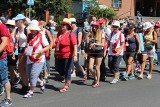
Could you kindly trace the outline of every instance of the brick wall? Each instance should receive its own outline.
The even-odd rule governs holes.
[[[122,0],[122,4],[121,8],[118,8],[120,9],[115,12],[117,12],[117,16],[123,17],[124,16],[135,16],[135,0]],[[98,0],[98,1],[99,4],[108,5],[106,6],[111,7],[112,0]]]

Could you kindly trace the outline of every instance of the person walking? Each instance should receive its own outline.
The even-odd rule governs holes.
[[[145,41],[144,45],[144,49],[145,49],[143,54],[142,55],[142,62],[140,76],[139,74],[138,79],[143,79],[143,73],[144,71],[147,58],[149,57],[149,73],[147,77],[149,79],[153,78],[152,77],[153,63],[153,59],[155,51],[155,45],[157,42],[157,34],[153,29],[153,24],[152,26],[151,22],[145,22],[143,26],[144,26],[143,29],[145,30],[144,33],[144,41]]]
[[[10,94],[11,87],[8,77],[8,73],[7,58],[7,54],[4,50],[6,47],[8,43],[8,40],[9,36],[8,38],[9,33],[5,25],[0,21],[0,84],[2,84],[4,86],[6,95],[5,99],[0,103],[0,106],[3,107],[12,105],[11,92]]]
[[[113,80],[109,83],[113,84],[117,83],[119,80],[119,67],[124,51],[124,46],[125,42],[124,35],[123,33],[119,31],[120,23],[119,21],[114,21],[112,25],[112,28],[113,30],[111,34],[108,39],[107,46],[108,48],[109,46],[108,57],[108,64],[110,71],[112,71],[114,74]]]
[[[62,75],[60,76],[64,76],[65,82],[64,86],[58,91],[61,93],[67,92],[71,83],[71,72],[73,64],[73,60],[75,63],[77,60],[77,41],[76,36],[71,30],[71,23],[70,19],[66,18],[64,18],[61,24],[61,31],[58,32],[56,42],[55,40],[56,46],[55,51],[57,61],[56,62],[58,72]]]
[[[40,28],[38,25],[38,21],[36,20],[32,20],[30,24],[27,28],[28,29],[32,32],[28,35],[27,40],[27,51],[25,53],[27,56],[27,65],[26,69],[29,79],[30,83],[30,87],[29,91],[25,96],[24,94],[24,98],[28,98],[33,97],[34,89],[36,86],[37,82],[41,83],[40,84],[40,88],[42,92],[44,92],[45,86],[45,85],[44,81],[40,80],[39,77],[39,76],[42,71],[43,66],[45,61],[45,53],[50,47],[48,42],[45,36],[41,33],[40,32],[41,29]]]

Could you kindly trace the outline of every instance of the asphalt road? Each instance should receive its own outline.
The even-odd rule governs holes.
[[[82,81],[82,78],[78,77],[73,78],[73,80],[68,92],[64,93],[59,93],[59,87],[60,89],[63,85],[64,84],[60,82],[61,79],[56,71],[55,72],[54,65],[54,59],[52,55],[51,62],[51,75],[49,81],[49,82],[46,86],[45,94],[44,92],[43,95],[38,87],[37,87],[35,91],[34,96],[33,98],[23,98],[23,95],[18,94],[18,89],[20,88],[20,84],[17,88],[12,94],[13,103],[12,107],[159,107],[160,105],[160,67],[156,65],[153,71],[153,79],[149,80],[145,78],[142,80],[137,80],[137,79],[125,81],[120,81],[116,84],[109,84],[109,81],[113,80],[111,76],[106,78],[106,82],[101,82],[101,86],[98,88],[92,88],[91,85],[93,80],[88,80],[85,82]],[[4,95],[0,96],[0,100],[1,100],[5,97],[5,93]],[[124,63],[122,60],[121,67],[122,68],[124,68]],[[81,58],[81,63],[82,65],[83,61]],[[148,72],[148,68],[146,68],[146,72]],[[107,59],[106,62],[107,64]]]

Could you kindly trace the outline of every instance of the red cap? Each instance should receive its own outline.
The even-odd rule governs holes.
[[[91,26],[99,26],[100,24],[97,20],[95,24],[94,22]]]
[[[160,23],[158,21],[157,23],[156,21],[155,26],[160,27]]]
[[[107,21],[103,18],[101,18],[97,21],[100,23],[105,23]]]
[[[42,22],[40,21],[38,21],[38,26],[42,26]]]

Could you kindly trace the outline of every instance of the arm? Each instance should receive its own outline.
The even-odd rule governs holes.
[[[52,45],[54,41],[53,41],[51,33],[47,30],[46,31],[46,32],[49,38],[50,42],[50,49],[52,49]]]
[[[81,44],[82,40],[82,32],[79,32],[78,35],[78,46],[77,44],[78,48]]]
[[[138,35],[136,33],[136,38],[138,45],[138,54],[140,52],[140,48],[141,44],[140,43],[140,39]]]
[[[75,63],[78,59],[77,58],[77,45],[74,45],[74,61]]]
[[[2,41],[0,45],[0,53],[3,52],[4,49],[8,43],[8,37],[1,37],[1,41]]]

